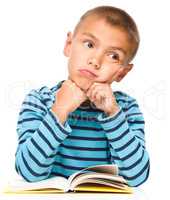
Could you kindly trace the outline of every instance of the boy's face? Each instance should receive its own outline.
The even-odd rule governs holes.
[[[110,84],[114,81],[119,81],[132,69],[132,64],[128,64],[126,63],[128,59],[131,46],[130,45],[127,38],[127,34],[119,28],[111,26],[102,19],[98,19],[95,17],[87,17],[80,25],[74,35],[69,32],[67,38],[64,50],[64,54],[68,57],[68,65],[69,79],[73,80],[80,88],[86,91],[94,82],[104,83],[108,83]],[[92,75],[92,73],[96,75]]]

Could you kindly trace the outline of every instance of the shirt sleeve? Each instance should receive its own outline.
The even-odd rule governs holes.
[[[22,105],[21,111],[20,111],[17,125],[18,141],[18,145],[17,150],[15,156],[15,167],[17,171],[26,181],[33,182],[42,180],[48,178],[51,172],[53,165],[54,159],[58,150],[59,146],[65,138],[69,135],[72,130],[68,123],[67,124],[67,120],[64,125],[61,124],[57,116],[53,114],[50,109],[50,100],[52,106],[52,102],[49,93],[50,95],[50,90],[43,93],[44,97],[43,99],[41,90],[41,94],[35,90],[32,90],[26,97]]]
[[[123,176],[127,181],[130,186],[139,186],[147,180],[149,173],[150,166],[149,161],[149,156],[147,151],[145,147],[145,143],[144,124],[145,124],[143,116],[135,99],[129,97],[124,108],[120,106],[120,109],[115,115],[107,117],[105,114],[101,114],[98,116],[98,120],[101,125],[105,131],[109,142],[111,157],[112,162],[118,165],[119,169],[119,174]]]

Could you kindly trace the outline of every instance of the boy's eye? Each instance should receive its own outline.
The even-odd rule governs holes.
[[[89,48],[93,48],[93,46],[92,42],[88,41],[85,41],[84,44],[85,47]]]
[[[108,56],[110,56],[112,60],[117,61],[119,61],[119,55],[117,53],[113,53]]]

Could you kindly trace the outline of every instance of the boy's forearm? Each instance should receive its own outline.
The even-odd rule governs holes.
[[[65,107],[62,107],[55,104],[54,103],[51,109],[54,114],[56,114],[56,115],[59,119],[59,120],[63,125],[67,119],[69,113]]]

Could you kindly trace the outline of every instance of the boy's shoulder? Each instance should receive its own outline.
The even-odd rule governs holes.
[[[124,92],[120,91],[113,91],[113,93],[115,97],[117,102],[121,107],[126,108],[131,107],[129,106],[134,105],[138,106],[138,104],[135,98],[128,94]]]
[[[36,89],[36,93],[37,92],[41,95],[45,95],[43,94],[47,95],[45,94],[49,95],[47,94],[52,94],[58,90],[61,86],[64,81],[63,79],[62,81],[60,81],[53,86],[51,87],[45,86],[39,87],[41,88]]]
[[[45,86],[45,85],[38,88],[32,89],[29,93],[28,95],[34,95],[38,97],[38,96],[44,98],[48,97],[47,96],[51,97],[53,96],[53,92],[54,94],[57,90],[58,89],[59,89],[63,81],[58,82],[56,85],[55,85],[51,87],[47,86]]]
[[[61,85],[63,81],[61,81],[56,84],[56,85],[52,87],[44,86],[34,89],[31,90],[26,96],[24,102],[36,104],[34,105],[42,105],[46,106],[50,108],[53,103],[54,103],[55,99],[55,93],[59,88]]]
[[[130,95],[122,91],[113,91],[114,96],[115,94],[116,100],[132,101],[135,101],[136,99]]]

